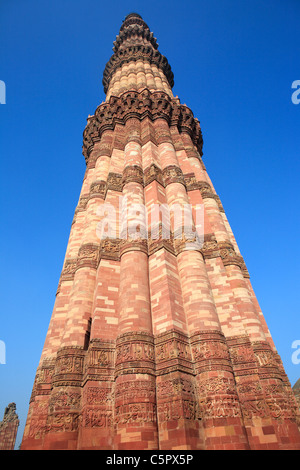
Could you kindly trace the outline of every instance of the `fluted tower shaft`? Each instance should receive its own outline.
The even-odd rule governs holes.
[[[34,385],[22,445],[22,449],[136,449],[143,450],[168,449],[299,449],[298,408],[287,377],[251,285],[248,272],[218,195],[203,164],[203,141],[200,125],[190,109],[173,95],[174,76],[167,60],[159,51],[157,41],[140,15],[133,13],[126,17],[114,42],[113,54],[104,69],[103,82],[106,98],[88,118],[83,137],[83,152],[86,162],[86,170],[72,225],[54,307]]]

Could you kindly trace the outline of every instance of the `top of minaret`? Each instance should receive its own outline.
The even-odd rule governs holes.
[[[139,14],[134,12],[129,14],[125,17],[120,29],[121,32],[124,28],[134,24],[140,25],[144,26],[149,29],[147,25]]]
[[[121,48],[125,49],[129,45],[138,45],[142,44],[146,45],[149,43],[153,46],[154,50],[158,48],[157,40],[153,36],[153,34],[150,30],[148,26],[139,14],[135,13],[131,13],[126,16],[122,24],[120,29],[119,34],[114,42],[113,52],[117,52]]]
[[[126,16],[124,21],[130,18],[138,18],[142,19],[142,17],[137,13],[133,12],[131,13]]]
[[[153,35],[148,26],[138,13],[133,12],[127,15],[123,21],[116,39],[113,44],[113,54],[105,67],[103,75],[103,80],[104,92],[107,93],[110,81],[115,71],[125,63],[132,61],[136,61],[141,59],[155,65],[162,70],[166,77],[171,88],[174,86],[174,76],[170,66],[166,58],[158,50],[158,45],[157,40]]]

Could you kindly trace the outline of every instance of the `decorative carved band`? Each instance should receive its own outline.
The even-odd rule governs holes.
[[[76,270],[83,267],[90,267],[94,269],[97,269],[98,264],[99,260],[99,245],[88,243],[87,244],[83,244],[80,248],[78,254]]]
[[[148,255],[148,243],[147,239],[143,238],[134,239],[130,239],[130,237],[126,238],[128,239],[122,239],[120,245],[120,256],[130,251],[141,251]]]
[[[155,376],[147,374],[146,376],[144,375],[139,379],[135,376],[124,376],[116,378],[115,389],[115,415],[117,418],[117,424],[118,426],[129,423],[132,423],[136,425],[151,425],[156,422],[156,395]]]
[[[187,191],[191,191],[199,189],[199,184],[194,173],[187,173],[189,174],[184,174],[184,181]]]
[[[83,427],[110,427],[112,423],[113,403],[116,419],[115,424],[120,425],[127,423],[150,423],[156,421],[156,398],[157,400],[157,415],[160,422],[183,418],[189,420],[233,417],[238,418],[243,417],[245,424],[251,424],[253,418],[270,418],[280,421],[287,419],[296,422],[297,416],[296,404],[287,393],[285,384],[281,377],[276,354],[267,342],[261,341],[252,343],[247,335],[225,338],[220,331],[198,331],[190,337],[177,330],[171,330],[155,336],[145,332],[131,332],[120,335],[116,341],[92,339],[87,352],[80,347],[71,346],[62,348],[58,351],[56,359],[44,360],[37,372],[34,388],[33,397],[51,393],[49,403],[47,425],[43,427],[47,432],[76,431],[81,421]],[[147,374],[134,380],[127,374]],[[32,433],[39,431],[33,428]]]
[[[181,395],[187,397],[191,399],[196,399],[196,390],[193,376],[186,374],[180,374],[179,378],[177,374],[174,378],[173,374],[170,375],[166,375],[166,377],[160,377],[161,381],[157,381],[157,398],[162,399],[169,397],[173,397],[177,395]]]
[[[114,422],[113,416],[113,412],[108,407],[100,408],[96,406],[92,405],[90,406],[86,406],[83,411],[82,416],[82,427],[87,428],[91,427],[92,428],[113,428]]]
[[[144,185],[145,187],[150,184],[154,181],[156,181],[163,186],[164,184],[162,173],[162,170],[154,164],[151,164],[144,172]]]
[[[105,238],[105,239],[101,241],[100,248],[100,260],[103,259],[113,260],[118,261],[120,260],[120,253],[121,239],[117,238]]]
[[[116,341],[116,352],[115,375],[117,376],[125,374],[146,374],[155,375],[154,340],[153,335],[143,332],[132,332],[128,333],[125,333],[119,336]]]
[[[144,172],[140,167],[136,166],[129,166],[125,168],[122,179],[123,185],[129,182],[133,181],[139,183],[145,187],[155,181],[164,187],[172,183],[180,183],[186,186],[186,175],[183,175],[182,171],[180,167],[174,165],[170,165],[163,170],[163,171],[153,163]]]
[[[219,211],[224,213],[225,212],[219,196],[215,194],[212,188],[209,183],[205,182],[198,182],[195,184],[193,184],[192,188],[187,190],[198,189],[199,189],[203,200],[208,199],[214,199],[216,202],[218,206]]]
[[[113,392],[112,388],[111,383],[103,381],[99,386],[92,386],[84,387],[83,394],[83,401],[88,405],[93,405],[99,407],[102,405],[106,405],[113,400]]]
[[[217,331],[201,331],[194,334],[190,339],[191,346],[193,357],[195,364],[195,372],[199,374],[206,371],[219,370],[232,372],[232,369],[229,352],[225,337],[220,331],[216,330]]]
[[[220,212],[226,213],[225,212],[225,211],[222,204],[219,196],[217,195],[215,195],[214,198],[216,201]]]
[[[122,184],[123,186],[131,182],[135,182],[143,186],[144,182],[143,169],[136,165],[131,165],[133,166],[126,166],[124,169],[122,179]]]
[[[33,401],[36,396],[45,395],[49,395],[51,391],[52,387],[52,383],[55,367],[55,358],[45,358],[42,363],[37,369],[34,383],[30,400],[30,402]]]
[[[241,268],[244,262],[243,259],[241,255],[236,254],[235,250],[231,242],[227,241],[228,242],[219,242],[218,245],[219,250],[224,266],[232,265],[236,265],[240,267]]]
[[[75,413],[79,411],[81,402],[81,392],[77,388],[73,389],[65,389],[55,388],[52,393],[49,402],[49,407],[48,411],[50,415],[56,414],[56,416],[61,414],[65,414],[66,412],[71,413]]]
[[[113,130],[117,124],[125,125],[126,121],[130,118],[135,118],[142,120],[147,117],[153,120],[160,118],[166,119],[169,125],[176,126],[180,132],[187,132],[201,155],[203,143],[201,128],[198,120],[194,118],[192,111],[187,106],[179,104],[176,99],[171,99],[166,93],[159,91],[151,93],[147,88],[140,92],[130,91],[123,94],[119,97],[111,96],[108,102],[101,103],[95,111],[95,115],[90,117],[83,134],[83,154],[87,162],[95,141],[100,140],[103,133],[107,130]],[[167,141],[172,141],[169,131],[159,128],[157,131],[157,144]]]
[[[94,197],[98,197],[104,200],[105,200],[106,193],[107,189],[107,185],[106,181],[100,180],[93,182],[90,187],[90,192],[89,196],[90,198]]]
[[[158,404],[157,411],[158,419],[160,423],[167,421],[172,421],[181,419],[190,420],[198,420],[202,419],[201,413],[199,405],[196,400],[178,399],[177,400],[173,398],[174,399],[167,401]]]
[[[76,212],[83,211],[86,209],[86,206],[89,199],[89,194],[83,194],[85,195],[81,195],[78,202],[76,210]]]
[[[96,339],[92,339],[89,344],[89,348],[86,357],[83,373],[84,376],[83,381],[83,385],[88,380],[99,380],[104,381],[113,380],[114,376],[115,356],[115,341],[104,340]]]
[[[140,380],[136,379],[134,380],[125,380],[125,382],[123,377],[121,382],[117,382],[115,390],[115,397],[116,403],[121,402],[125,400],[134,400],[138,397],[143,399],[147,398],[153,402],[155,402],[156,388],[156,382],[155,377],[151,376],[147,376],[147,380]]]
[[[187,420],[196,420],[201,419],[199,412],[199,407],[197,401],[196,389],[193,376],[189,374],[175,372],[177,373],[170,372],[159,376],[156,382],[157,404],[158,423],[182,419]]]
[[[54,386],[81,386],[82,380],[83,369],[84,359],[86,352],[83,347],[77,346],[70,346],[68,347],[64,347],[59,350],[58,349],[55,366],[55,371],[53,377],[53,382],[52,382]]]
[[[198,189],[199,189],[201,193],[202,199],[209,198],[213,198],[214,200],[216,195],[215,195],[209,183],[202,181],[203,182],[198,182]]]
[[[107,190],[114,190],[112,191],[122,192],[122,174],[111,172],[110,172],[108,176],[107,183]]]
[[[49,402],[47,424],[45,431],[48,433],[69,432],[78,431],[81,420],[81,389],[76,382],[67,380],[62,382],[54,383],[55,386],[52,391]],[[78,357],[75,362],[68,364],[71,370],[78,372],[79,364]]]
[[[47,423],[46,432],[50,433],[69,432],[73,432],[78,431],[80,418],[80,414],[79,411],[71,412],[61,411],[63,412],[58,412],[48,415]]]
[[[196,231],[192,230],[188,233],[186,228],[178,230],[175,235],[170,228],[164,228],[161,222],[155,226],[151,226],[146,234],[141,233],[141,237],[131,238],[129,233],[126,239],[124,233],[121,238],[105,238],[100,241],[99,245],[93,244],[85,244],[81,246],[77,257],[66,260],[60,278],[57,293],[59,293],[62,281],[69,281],[74,279],[75,272],[80,268],[85,267],[97,268],[101,259],[105,259],[119,261],[122,255],[130,251],[141,251],[150,256],[162,248],[165,249],[175,256],[186,250],[192,250],[201,252],[204,259],[221,257],[223,262],[224,266],[232,265],[236,265],[240,267],[243,275],[246,279],[250,277],[244,262],[242,256],[236,254],[233,245],[229,242],[217,242],[214,234],[205,234],[204,241],[200,240]]]
[[[268,378],[272,377],[273,378],[278,377],[281,381],[282,377],[281,371],[278,363],[278,358],[276,354],[272,349],[268,342],[264,341],[257,341],[252,343],[254,353],[259,369],[259,374],[261,378]]]
[[[271,418],[280,421],[287,419],[296,422],[297,418],[297,411],[294,403],[287,392],[277,354],[271,347],[267,341],[259,341],[251,342],[247,334],[235,337],[227,338],[232,363],[236,379],[238,393],[245,424],[251,424],[253,418]]]
[[[164,248],[175,256],[174,242],[173,235],[172,231],[167,228],[168,227],[164,228],[162,223],[160,221],[156,226],[152,225],[148,232],[148,255],[150,256],[152,255],[162,248]]]
[[[239,401],[237,395],[227,396],[211,396],[203,397],[199,399],[199,412],[203,420],[225,418],[241,418],[241,409]]]
[[[205,259],[215,258],[220,256],[218,245],[215,235],[210,233],[211,234],[205,234],[204,237],[204,242],[201,251],[204,258]]]
[[[196,230],[193,228],[189,228],[182,226],[175,230],[173,237],[173,244],[176,256],[185,251],[197,251],[201,252],[201,249],[203,245],[203,241]]]
[[[157,39],[153,35],[149,28],[143,20],[136,18],[130,20],[127,20],[125,24],[126,27],[121,28],[119,34],[114,42],[113,52],[116,53],[124,41],[127,41],[133,37],[135,41],[137,37],[142,38],[152,45],[154,49],[158,49]],[[139,23],[136,22],[139,21]]]
[[[227,343],[229,348],[231,360],[235,373],[240,374],[249,374],[257,373],[257,365],[256,360],[250,340],[248,335],[237,335],[239,336],[231,337],[227,338]]]
[[[162,175],[164,183],[164,186],[166,186],[173,183],[179,183],[185,186],[185,182],[183,173],[180,167],[178,167],[174,165],[169,165],[162,171]]]
[[[190,374],[193,373],[193,367],[192,358],[188,336],[176,330],[171,330],[155,336],[155,347],[156,369],[156,375],[163,375],[175,371],[185,372]]]
[[[76,271],[77,265],[77,257],[75,258],[71,258],[66,260],[62,271],[61,278],[60,280],[63,281],[69,280],[73,280]]]
[[[243,275],[246,278],[251,278],[246,267],[245,262],[242,256],[237,254],[232,243],[228,241],[218,243],[214,234],[205,234],[204,238],[204,242],[201,251],[204,259],[207,259],[221,257],[224,266],[232,265],[236,265],[240,267]]]
[[[115,425],[119,426],[122,425],[134,424],[137,425],[141,424],[144,425],[150,423],[156,423],[157,419],[156,404],[147,402],[145,403],[132,403],[120,405],[115,408],[114,421]]]

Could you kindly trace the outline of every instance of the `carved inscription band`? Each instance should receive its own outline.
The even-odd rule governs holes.
[[[83,134],[83,154],[87,162],[95,141],[99,141],[104,131],[109,130],[114,130],[116,124],[125,125],[126,121],[131,118],[135,118],[142,120],[147,117],[153,120],[161,118],[165,119],[171,126],[176,126],[180,132],[185,131],[189,134],[200,155],[202,155],[203,139],[199,121],[194,116],[190,108],[185,105],[180,104],[177,99],[171,99],[165,92],[151,92],[147,89],[140,92],[129,91],[123,94],[119,97],[112,96],[108,101],[99,105],[95,112],[95,115],[90,117]],[[161,129],[157,133],[156,139],[158,144],[164,142],[170,142],[170,135]]]

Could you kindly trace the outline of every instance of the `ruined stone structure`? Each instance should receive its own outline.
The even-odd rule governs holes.
[[[157,41],[139,14],[130,14],[125,18],[113,47],[113,53],[104,70],[103,83],[106,99],[88,119],[83,138],[83,152],[87,167],[72,226],[52,316],[34,383],[21,449],[149,449],[208,449],[300,449],[300,436],[297,425],[298,408],[289,382],[252,288],[248,272],[226,216],[223,206],[203,163],[202,136],[199,122],[191,110],[172,94],[173,74],[167,59],[159,52]],[[190,207],[187,225],[175,212],[178,207]],[[169,219],[160,210],[158,218],[152,217],[153,206],[169,211]],[[198,218],[199,207],[203,216]]]
[[[300,379],[298,379],[298,381],[294,384],[293,389],[294,395],[295,393],[296,400],[298,404],[298,405],[300,409]]]
[[[293,391],[299,408],[299,412],[297,417],[297,421],[299,429],[300,431],[300,379],[298,379],[298,380],[294,385],[292,388]]]
[[[16,412],[16,403],[10,403],[6,408],[4,414],[3,420],[0,424],[0,450],[14,450],[17,433],[19,425],[19,420],[18,416]]]

